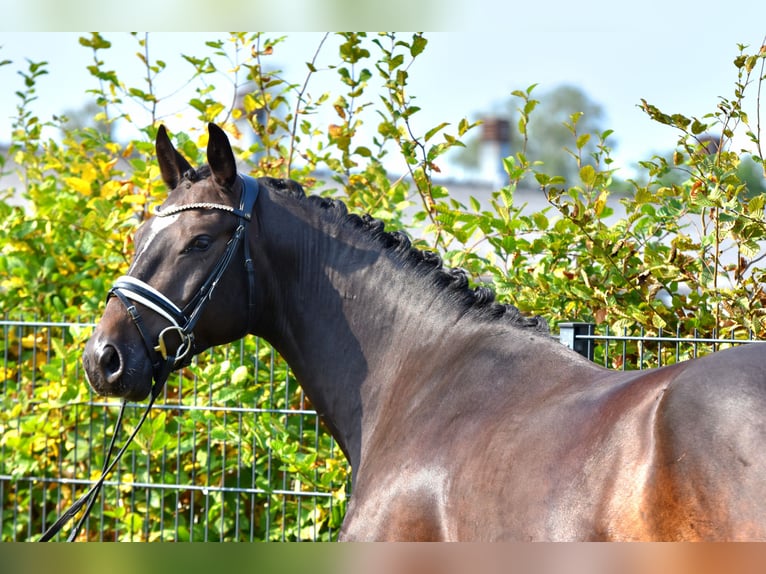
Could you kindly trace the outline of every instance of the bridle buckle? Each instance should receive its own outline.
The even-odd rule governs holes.
[[[176,351],[174,357],[174,361],[176,365],[180,364],[183,359],[190,353],[193,347],[193,340],[194,338],[192,333],[187,333],[182,327],[175,325],[171,325],[162,330],[158,336],[158,344],[152,349],[161,355],[163,360],[167,361],[169,356],[168,348],[165,339],[166,334],[170,332],[175,332],[181,340],[181,344]]]

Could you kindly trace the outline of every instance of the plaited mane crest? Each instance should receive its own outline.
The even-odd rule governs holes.
[[[317,206],[338,224],[354,228],[376,242],[404,266],[414,270],[422,276],[427,276],[434,288],[440,290],[457,306],[480,319],[509,321],[514,327],[526,328],[547,334],[549,330],[547,322],[541,317],[525,317],[514,305],[497,303],[493,289],[486,286],[470,287],[467,273],[464,269],[445,268],[441,257],[436,253],[415,248],[406,233],[399,231],[385,231],[383,222],[366,214],[361,216],[348,212],[346,205],[340,200],[313,195],[307,196],[290,191],[290,195],[301,200],[305,200]]]

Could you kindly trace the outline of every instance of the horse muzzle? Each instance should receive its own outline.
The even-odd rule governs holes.
[[[153,372],[142,342],[128,338],[107,337],[100,324],[86,344],[82,359],[88,383],[95,392],[101,395],[118,397],[138,401],[145,399],[151,393]]]

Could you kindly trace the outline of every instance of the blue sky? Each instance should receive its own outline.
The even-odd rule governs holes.
[[[564,84],[578,85],[607,111],[606,126],[614,130],[615,160],[625,168],[656,151],[672,149],[678,134],[652,122],[637,106],[642,97],[667,112],[701,115],[714,111],[719,96],[731,97],[737,73],[732,63],[738,52],[737,43],[749,44],[754,52],[766,35],[766,2],[735,0],[730,2],[649,0],[640,3],[543,1],[521,4],[483,0],[471,3],[454,1],[444,5],[445,15],[438,20],[438,32],[428,33],[429,47],[411,72],[410,92],[422,108],[416,119],[424,130],[442,121],[458,122],[463,117],[474,119],[486,112],[502,108],[512,92],[538,82],[540,92]],[[6,141],[17,102],[13,92],[21,87],[21,79],[15,71],[26,66],[26,59],[49,61],[50,75],[43,79],[35,110],[42,118],[82,105],[85,90],[93,84],[85,68],[92,54],[77,43],[78,33],[22,32],[0,32],[0,60],[11,59],[14,64],[0,68],[0,124],[0,141]],[[191,53],[209,39],[225,34],[193,32],[179,36],[159,31],[151,38],[180,84],[189,67],[176,59],[179,51]],[[302,76],[306,61],[310,59],[322,33],[301,29],[300,22],[273,60],[287,72]],[[136,68],[135,43],[125,31],[106,34],[120,49],[111,51],[116,59],[109,64],[122,73]],[[322,89],[322,80],[312,80],[315,91]],[[753,89],[749,111],[755,117]]]

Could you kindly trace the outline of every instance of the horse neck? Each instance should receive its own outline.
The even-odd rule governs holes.
[[[268,259],[259,263],[260,275],[268,277],[268,316],[254,332],[268,339],[287,361],[307,394],[323,417],[354,467],[359,464],[362,416],[376,410],[376,403],[386,392],[391,373],[402,352],[396,348],[402,340],[421,340],[426,330],[429,338],[438,338],[441,324],[454,326],[455,319],[442,312],[434,312],[436,293],[422,292],[423,278],[405,268],[373,237],[371,232],[332,214],[307,200],[275,196],[269,206],[261,209],[259,234],[268,245],[253,247],[254,253],[268,253]]]

